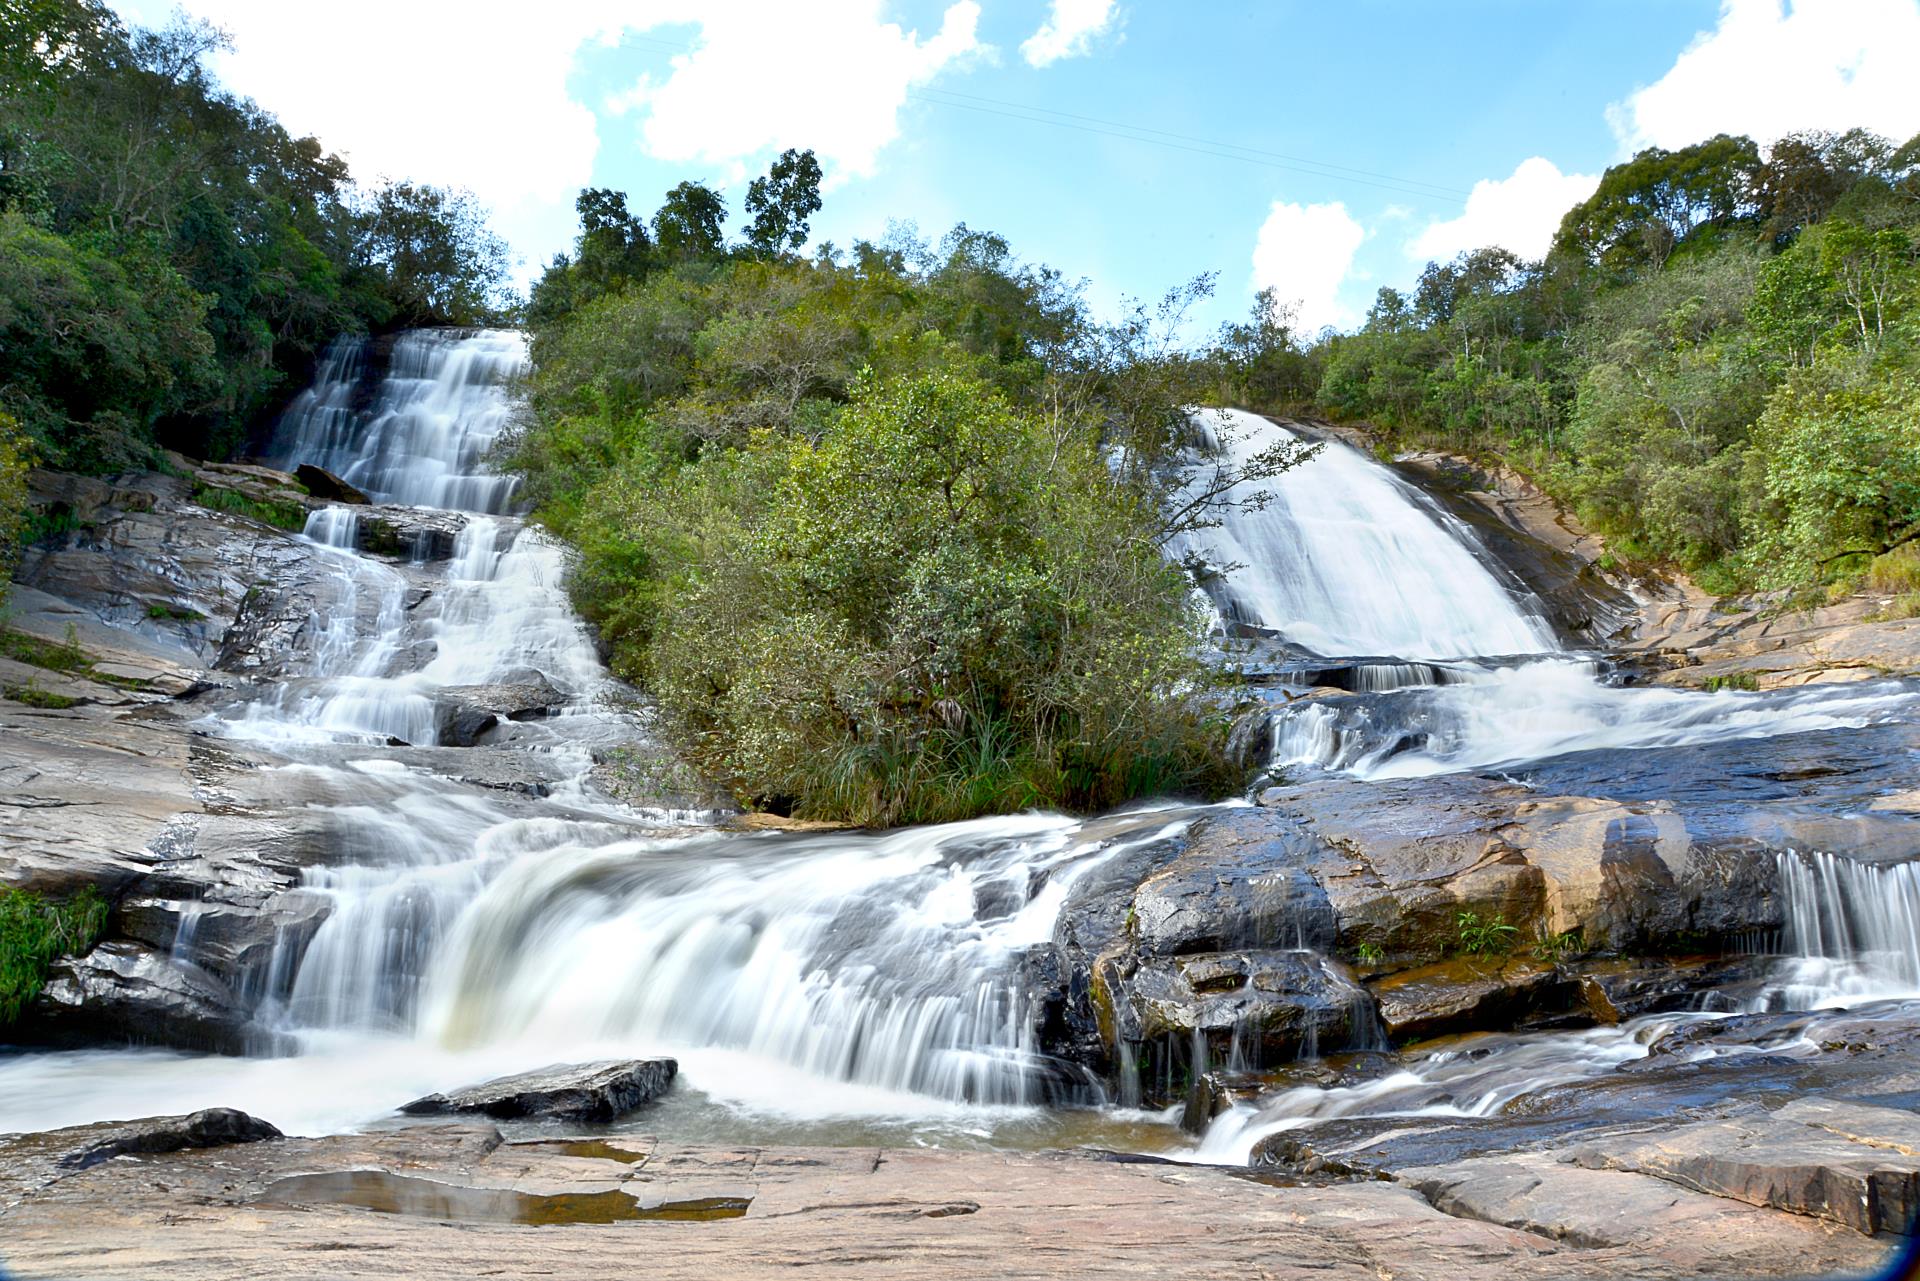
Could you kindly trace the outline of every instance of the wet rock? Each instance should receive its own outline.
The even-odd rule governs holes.
[[[228,1054],[244,1054],[264,1040],[250,1030],[249,1011],[231,990],[200,969],[123,939],[100,944],[84,956],[55,962],[42,992],[13,1031],[24,1040],[60,1045],[90,1045],[115,1042],[173,1047]]]
[[[434,710],[434,727],[435,743],[440,746],[465,748],[476,746],[484,735],[498,725],[500,719],[495,713],[471,704],[437,700]]]
[[[1237,1059],[1257,1065],[1281,1062],[1366,1039],[1373,1031],[1371,1001],[1340,967],[1310,952],[1242,950],[1222,953],[1196,953],[1173,957],[1136,957],[1103,965],[1101,975],[1112,1002],[1118,1036],[1129,1043],[1169,1042],[1171,1050],[1183,1055],[1203,1043],[1208,1063]]]
[[[313,464],[300,463],[292,475],[314,498],[327,502],[355,505],[369,505],[371,501],[366,494],[330,471]]]
[[[413,1115],[475,1112],[499,1119],[538,1117],[580,1121],[607,1121],[650,1102],[669,1087],[678,1071],[675,1059],[657,1058],[572,1065],[555,1065],[442,1094],[430,1095],[403,1105],[399,1111]]]
[[[541,673],[527,668],[509,673],[500,681],[482,685],[449,686],[439,691],[439,698],[513,721],[538,719],[554,715],[569,701],[569,697],[555,686]]]
[[[85,1169],[122,1155],[155,1154],[265,1141],[284,1137],[276,1127],[244,1112],[227,1108],[211,1108],[190,1114],[88,1126],[56,1134],[70,1136],[76,1145],[57,1162],[66,1169]]]
[[[1548,1021],[1585,1007],[1580,983],[1572,974],[1552,964],[1517,958],[1463,958],[1385,976],[1369,983],[1387,1034],[1397,1043],[1483,1028],[1517,1026]]]
[[[1337,922],[1326,892],[1307,868],[1293,864],[1283,838],[1277,838],[1273,824],[1255,810],[1233,811],[1196,823],[1179,858],[1143,881],[1133,897],[1134,935],[1139,952],[1150,956],[1241,948],[1293,948],[1332,951],[1337,934]]]
[[[419,562],[443,561],[452,558],[457,537],[468,521],[466,514],[430,508],[378,505],[360,513],[356,527],[356,547],[364,553]]]
[[[1737,1201],[1833,1220],[1865,1233],[1911,1233],[1920,1207],[1920,1121],[1907,1111],[1813,1099],[1796,1101],[1776,1111],[1679,1127],[1652,1137],[1604,1138],[1574,1149],[1571,1160],[1589,1169],[1632,1171]]]

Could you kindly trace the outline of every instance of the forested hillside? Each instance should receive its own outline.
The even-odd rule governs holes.
[[[1106,325],[1056,272],[1020,264],[1002,238],[959,227],[935,247],[908,234],[800,255],[820,176],[810,152],[787,152],[747,192],[745,233],[729,242],[721,197],[696,183],[680,184],[649,221],[630,212],[620,192],[582,192],[580,242],[535,285],[529,309],[535,364],[532,417],[506,462],[524,472],[539,515],[583,552],[576,597],[612,646],[616,667],[651,689],[684,751],[743,798],[796,813],[877,823],[938,820],[1040,804],[1090,809],[1169,790],[1215,791],[1232,783],[1187,578],[1164,555],[1170,537],[1208,517],[1217,493],[1183,491],[1176,457],[1190,437],[1184,408],[1215,394],[1218,368],[1177,345],[1178,321],[1205,281]],[[1296,457],[1283,448],[1220,480],[1276,473]]]
[[[23,0],[0,13],[0,421],[16,419],[34,456],[48,465],[98,472],[148,463],[159,445],[214,459],[232,454],[256,419],[305,381],[317,352],[340,334],[427,323],[472,323],[506,303],[506,247],[489,232],[469,196],[406,182],[357,188],[343,162],[311,138],[293,138],[270,114],[219,87],[205,65],[224,40],[215,29],[181,19],[163,31],[128,28],[93,0]],[[22,448],[9,429],[0,449]]]
[[[1383,287],[1359,332],[1271,347],[1262,381],[1239,392],[1257,405],[1302,408],[1378,425],[1394,443],[1439,447],[1516,465],[1569,504],[1626,558],[1678,564],[1712,591],[1866,582],[1877,590],[1909,593],[1900,608],[1920,609],[1920,418],[1920,138],[1902,146],[1856,131],[1792,136],[1768,147],[1725,135],[1679,151],[1649,150],[1608,171],[1592,197],[1566,214],[1547,258],[1532,263],[1495,248],[1428,265],[1411,294]]]

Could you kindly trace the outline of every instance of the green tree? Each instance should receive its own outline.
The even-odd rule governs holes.
[[[771,256],[798,249],[807,240],[809,220],[823,206],[819,192],[822,172],[812,150],[800,151],[788,148],[772,164],[766,176],[752,180],[745,199],[745,209],[751,220],[746,235],[749,245],[762,255]]]
[[[698,181],[684,181],[671,189],[653,219],[654,237],[662,252],[672,258],[681,259],[719,256],[724,250],[723,225],[728,214],[723,196]]]
[[[1660,268],[1682,243],[1703,226],[1727,226],[1758,211],[1756,188],[1761,164],[1757,148],[1750,138],[1721,134],[1704,142],[1675,151],[1649,147],[1625,163],[1608,168],[1593,195],[1566,214],[1557,233],[1555,248],[1616,273],[1629,273],[1643,267]]]

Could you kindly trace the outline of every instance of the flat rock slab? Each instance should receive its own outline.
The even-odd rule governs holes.
[[[677,1073],[677,1062],[669,1057],[572,1065],[557,1065],[493,1080],[444,1094],[437,1093],[405,1104],[398,1110],[409,1115],[477,1113],[500,1119],[545,1118],[579,1121],[607,1121],[652,1101],[669,1087]]]
[[[1584,1281],[1588,1278],[1783,1277],[1865,1273],[1885,1260],[1889,1244],[1816,1220],[1723,1201],[1724,1216],[1689,1219],[1690,1231],[1645,1232],[1626,1245],[1591,1246],[1438,1208],[1414,1188],[1389,1182],[1283,1187],[1225,1168],[1109,1162],[1078,1155],[875,1149],[713,1147],[613,1135],[583,1142],[502,1143],[492,1126],[420,1125],[382,1132],[119,1159],[65,1175],[0,1212],[6,1264],[17,1277],[168,1278],[172,1281],[269,1276],[456,1278],[539,1275],[567,1278],[863,1277],[1282,1278],[1288,1281]],[[586,1222],[580,1216],[491,1222],[471,1216],[473,1206],[526,1204],[542,1209],[589,1209],[604,1201],[669,1211],[646,1221]],[[1659,1181],[1567,1168],[1594,1199]],[[1505,1215],[1526,1222],[1554,1216],[1514,1189]],[[0,1139],[0,1175],[16,1158]]]
[[[1604,1138],[1573,1149],[1572,1160],[1588,1169],[1638,1172],[1720,1197],[1834,1221],[1864,1233],[1911,1233],[1920,1210],[1920,1128],[1911,1112],[1811,1098],[1790,1104],[1774,1113],[1764,1112],[1679,1127],[1656,1135]]]

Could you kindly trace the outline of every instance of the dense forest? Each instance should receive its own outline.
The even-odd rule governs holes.
[[[239,449],[250,426],[305,381],[318,351],[338,335],[415,324],[463,324],[494,317],[508,303],[506,251],[468,195],[402,181],[364,189],[312,138],[292,138],[268,113],[219,87],[205,63],[224,43],[218,30],[182,18],[162,30],[128,28],[95,0],[17,0],[0,13],[0,419],[0,477],[23,449],[48,465],[96,472],[152,464],[161,446],[216,459]]]
[[[1566,214],[1545,260],[1530,262],[1494,248],[1427,265],[1411,294],[1383,287],[1358,332],[1267,343],[1257,377],[1238,389],[1255,407],[1305,409],[1378,426],[1389,443],[1443,448],[1520,469],[1569,505],[1626,560],[1679,566],[1717,594],[1763,587],[1850,590],[1858,584],[1902,596],[1898,609],[1920,613],[1920,257],[1920,137],[1901,146],[1858,131],[1793,135],[1764,148],[1746,138],[1720,136],[1678,151],[1648,150],[1607,171],[1593,196]]]

